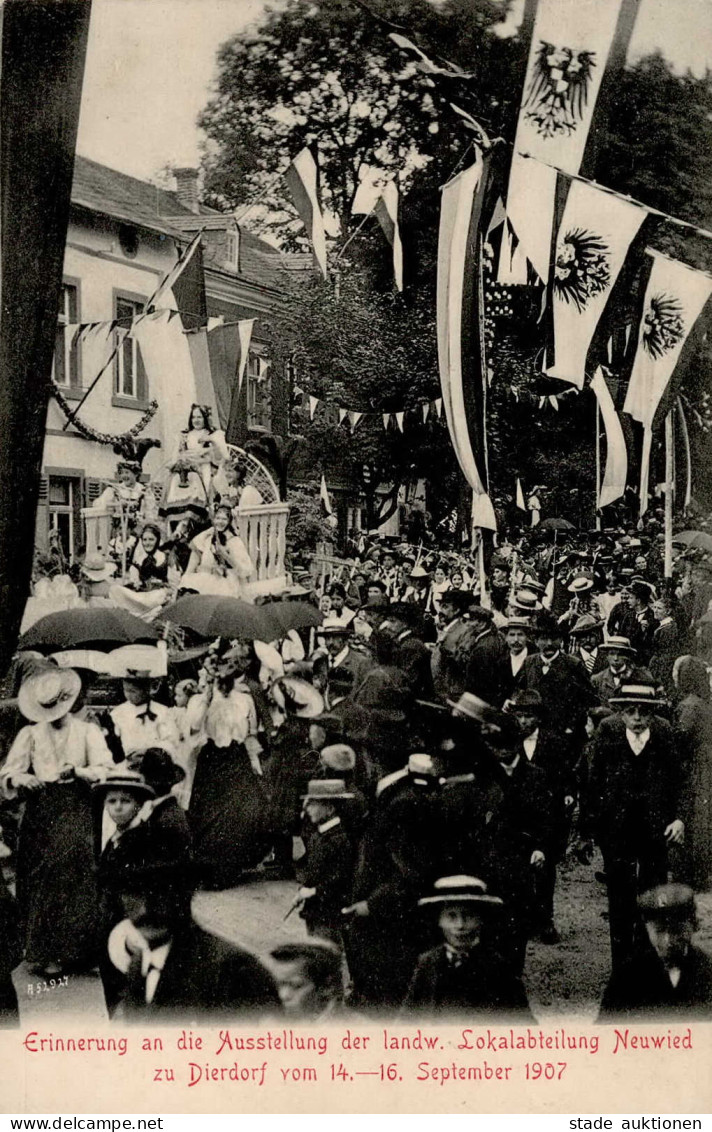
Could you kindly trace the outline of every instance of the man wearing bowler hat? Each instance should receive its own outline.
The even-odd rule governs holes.
[[[712,1016],[712,959],[692,942],[698,924],[693,890],[681,884],[666,884],[652,888],[638,899],[638,908],[645,926],[647,944],[642,953],[613,972],[603,996],[599,1021],[616,1021],[637,1016],[657,1021],[710,1020]]]
[[[331,706],[350,695],[357,689],[372,666],[371,661],[362,653],[351,647],[352,628],[350,623],[346,625],[327,622],[318,629],[318,636],[322,639],[329,659],[328,676],[328,693]]]
[[[519,1022],[533,1021],[526,994],[520,979],[510,971],[492,945],[491,922],[502,912],[502,900],[490,894],[484,882],[474,876],[456,875],[437,879],[429,895],[419,900],[419,905],[425,912],[436,913],[443,942],[419,957],[402,1009],[404,1015],[444,1016],[449,1017],[460,1015],[493,1021],[515,1020]]]
[[[468,592],[460,590],[450,590],[442,595],[438,617],[439,624],[438,637],[432,652],[431,663],[431,671],[434,691],[436,696],[443,699],[456,699],[466,688],[466,672],[469,645],[472,637],[472,626],[464,617],[473,599]]]
[[[562,633],[554,617],[545,610],[537,616],[533,626],[533,634],[538,652],[526,660],[517,679],[517,688],[540,692],[543,703],[549,714],[550,725],[571,745],[572,754],[578,754],[585,740],[585,727],[587,708],[597,701],[585,666],[580,659],[563,652]]]
[[[473,629],[467,652],[467,661],[465,671],[465,688],[493,706],[500,707],[504,701],[507,686],[506,673],[509,658],[508,649],[500,633],[494,626],[492,610],[486,608],[477,603],[472,603],[469,610],[469,618]]]
[[[672,726],[654,713],[663,703],[652,684],[624,684],[609,702],[616,714],[602,721],[594,740],[589,773],[581,808],[581,832],[585,843],[595,840],[602,850],[608,891],[612,963],[615,968],[631,958],[640,940],[640,922],[636,902],[639,893],[667,881],[669,846],[683,843],[685,803],[688,789],[687,774],[675,744]]]
[[[344,779],[312,779],[303,798],[304,812],[312,827],[312,833],[306,840],[306,857],[302,884],[293,903],[306,925],[308,933],[341,945],[342,909],[349,901],[353,878],[355,848],[341,817],[341,806],[354,799],[354,794],[346,789]]]

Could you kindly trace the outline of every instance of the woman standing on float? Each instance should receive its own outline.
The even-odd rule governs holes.
[[[180,520],[188,518],[207,524],[209,507],[212,500],[213,479],[218,468],[228,457],[224,433],[212,425],[210,407],[193,403],[189,417],[188,426],[180,435],[175,453],[170,466],[171,475],[166,487],[160,513],[172,529]]]

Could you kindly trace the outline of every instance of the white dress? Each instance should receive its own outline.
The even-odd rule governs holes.
[[[198,563],[193,570],[187,570],[181,581],[181,587],[203,593],[223,596],[244,597],[246,590],[246,583],[253,571],[253,564],[242,540],[236,535],[229,536],[223,548],[224,560],[218,558],[213,540],[215,531],[211,528],[197,535],[191,542],[191,550],[198,559]]]
[[[182,471],[173,471],[167,484],[160,511],[172,524],[184,518],[203,518],[211,502],[213,478],[217,469],[229,455],[222,430],[211,431],[203,428],[187,430],[181,433],[170,467],[174,468],[176,464],[182,465]]]

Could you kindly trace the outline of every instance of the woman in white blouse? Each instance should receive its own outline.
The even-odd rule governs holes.
[[[81,691],[81,679],[74,670],[46,666],[27,677],[20,689],[17,705],[29,724],[20,730],[10,749],[0,776],[0,789],[7,800],[23,796],[26,803],[20,829],[17,863],[17,897],[25,935],[26,961],[32,969],[52,977],[64,970],[84,970],[96,961],[99,942],[96,937],[97,905],[93,821],[89,787],[92,782],[103,780],[113,760],[99,727],[70,713]]]
[[[191,542],[191,555],[186,572],[181,581],[180,588],[206,594],[237,597],[244,595],[248,579],[253,572],[253,564],[243,542],[236,533],[232,524],[232,511],[228,505],[218,505],[215,509],[211,527],[195,536]]]

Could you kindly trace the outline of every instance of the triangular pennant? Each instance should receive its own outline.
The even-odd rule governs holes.
[[[527,508],[521,483],[520,478],[517,476],[516,483],[516,487],[515,491],[516,497],[516,506],[522,510],[527,511]]]
[[[239,343],[240,353],[238,363],[238,394],[241,389],[248,358],[253,329],[256,319],[239,320],[238,327]]]
[[[348,414],[352,432],[354,431],[359,422],[362,418],[364,414],[361,412],[353,411],[349,411]]]
[[[422,411],[423,423],[426,423],[430,412],[430,403],[426,402],[422,404]]]
[[[437,398],[433,403],[438,418],[441,418],[442,414],[443,404],[442,398]]]
[[[223,325],[225,320],[223,315],[218,316],[212,316],[208,318],[206,328],[209,333],[218,327]]]
[[[316,409],[319,403],[319,399],[311,395],[310,394],[308,399],[309,407],[309,415],[311,420],[313,420]]]
[[[313,250],[315,260],[324,278],[327,279],[327,265],[326,238],[323,215],[319,198],[319,170],[315,155],[310,147],[306,146],[297,155],[285,173],[285,180],[290,190],[295,207],[306,228]]]
[[[396,422],[401,434],[404,430],[404,411],[400,411],[395,413]]]
[[[558,398],[555,396],[549,396],[548,399],[550,404],[555,411],[559,410]]]
[[[384,429],[387,430],[389,426],[391,418],[391,413],[384,413],[382,416]]]
[[[347,410],[343,409],[344,408],[339,408],[338,413],[339,425],[342,424],[347,415]]]

